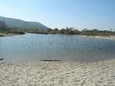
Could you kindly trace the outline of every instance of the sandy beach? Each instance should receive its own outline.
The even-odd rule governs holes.
[[[95,38],[100,39],[104,39],[115,40],[115,36],[91,36],[81,35],[79,36],[86,37]]]
[[[37,62],[29,62],[13,63],[9,63],[1,62],[0,65],[0,86],[115,86],[115,60],[106,60],[108,61],[103,61],[91,63],[87,63],[69,62],[43,62],[45,61]]]

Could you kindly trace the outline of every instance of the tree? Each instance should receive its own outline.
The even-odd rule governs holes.
[[[65,29],[64,28],[60,30],[59,33],[64,34],[65,33]]]
[[[0,22],[0,31],[6,31],[7,30],[7,26],[5,22],[1,21]]]
[[[86,32],[90,30],[86,29],[88,28],[84,28],[82,31],[82,32]]]
[[[56,28],[53,30],[58,32],[59,31],[58,28]]]

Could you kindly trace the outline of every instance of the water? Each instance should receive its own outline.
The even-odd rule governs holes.
[[[84,37],[79,36],[75,35],[52,35],[34,34],[30,34],[28,33],[24,35],[20,35],[8,37],[0,37],[0,58],[3,58],[5,62],[9,62],[24,61],[32,61],[49,60],[55,60],[70,61],[87,62],[92,62],[106,60],[111,59],[115,59],[115,40],[100,39]]]

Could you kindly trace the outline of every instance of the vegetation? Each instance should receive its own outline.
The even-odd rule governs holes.
[[[4,23],[6,22],[0,21],[0,31],[6,31],[7,29],[7,25]]]
[[[81,35],[94,36],[109,36],[114,35],[115,37],[115,31],[111,31],[103,30],[96,30],[98,29],[89,30],[85,28],[83,28],[85,29],[81,31]]]
[[[29,29],[25,28],[24,30],[24,28],[22,29],[17,27],[13,28],[9,28],[5,23],[6,22],[0,21],[0,36],[4,36],[5,33],[5,35],[8,34],[6,35],[10,34],[14,35],[19,34],[25,34],[27,32],[28,33],[43,34],[60,34],[75,35],[79,35],[94,36],[111,36],[111,35],[115,36],[115,31],[99,30],[97,29],[89,30],[85,28],[81,31],[78,30],[72,27],[68,28],[69,27],[63,28],[60,30],[58,28],[52,29],[48,28],[50,29],[43,29],[33,28]]]
[[[111,36],[111,35],[115,36],[115,31],[99,30],[95,29],[91,30],[89,30],[85,28],[81,31],[78,30],[72,27],[71,28],[65,27],[67,28],[64,28],[60,30],[58,28],[52,29],[43,30],[33,29],[30,31],[30,30],[26,32],[28,32],[38,34],[60,34],[73,35],[80,35],[93,36]]]
[[[6,35],[10,36],[9,35],[21,34],[25,34],[25,31],[22,31],[21,29],[14,27],[16,28],[8,28],[5,22],[1,21],[0,22],[0,36],[8,36]]]

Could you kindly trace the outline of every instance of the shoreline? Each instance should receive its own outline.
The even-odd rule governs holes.
[[[0,33],[0,37],[4,37],[17,35],[23,35],[23,33],[18,32],[16,33]],[[25,34],[25,33],[24,32],[24,34]]]
[[[37,62],[30,62],[12,63],[8,63],[4,62],[0,63],[0,85],[5,86],[29,86],[27,85],[33,86],[37,85],[38,86],[98,86],[114,86],[115,84],[115,60],[105,60],[107,61],[102,61],[90,63],[71,62],[43,62],[45,61]]]
[[[80,35],[78,36],[84,37],[95,38],[102,39],[106,39],[115,40],[115,36],[114,35],[108,36],[100,36],[96,35],[98,36],[94,36],[88,35],[90,36],[84,35]],[[0,37],[3,37],[16,35],[23,35],[21,34],[17,34],[5,33],[0,33]]]
[[[86,37],[93,38],[102,39],[106,39],[115,40],[115,36],[91,36],[83,35],[79,35],[82,37]]]
[[[9,33],[8,34],[4,33],[0,33],[0,37],[12,36],[14,35]]]

